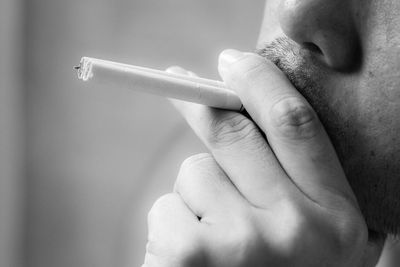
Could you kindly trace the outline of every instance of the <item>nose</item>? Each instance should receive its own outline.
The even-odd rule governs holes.
[[[304,47],[318,54],[319,58],[331,68],[339,70],[346,70],[351,69],[357,66],[360,60],[361,52],[359,41],[352,12],[351,0],[283,0],[280,5],[279,22],[285,35]]]

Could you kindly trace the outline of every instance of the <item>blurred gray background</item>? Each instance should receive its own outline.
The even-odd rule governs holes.
[[[0,0],[0,267],[111,267],[140,266],[143,260],[146,240],[146,215],[153,202],[161,195],[171,191],[181,161],[193,154],[206,151],[178,114],[165,99],[116,88],[96,87],[78,81],[72,67],[78,63],[81,56],[90,56],[161,69],[174,65],[180,65],[204,77],[218,78],[216,68],[218,55],[225,47],[250,51],[254,49],[262,16],[264,0],[243,1],[237,0],[112,0]],[[393,266],[388,255],[388,260],[380,266]]]
[[[208,78],[217,78],[217,56],[224,48],[254,49],[262,16],[264,0],[248,2],[237,0],[166,0],[162,1],[146,0],[1,0],[0,13],[1,25],[0,46],[1,69],[0,122],[0,164],[1,186],[0,266],[63,267],[139,266],[143,262],[146,240],[146,215],[153,202],[161,195],[171,190],[181,161],[191,155],[205,150],[178,114],[165,99],[124,90],[88,85],[78,81],[72,67],[78,63],[81,56],[91,56],[161,69],[174,65],[180,65]]]

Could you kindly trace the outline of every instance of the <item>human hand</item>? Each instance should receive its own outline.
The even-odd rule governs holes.
[[[184,267],[299,266],[374,266],[379,250],[370,250],[367,245],[367,228],[335,152],[325,131],[313,109],[276,66],[258,55],[229,50],[221,54],[219,66],[220,73],[225,83],[237,93],[254,122],[239,113],[214,109],[196,104],[174,101],[175,105],[208,148],[212,154],[202,154],[189,158],[183,163],[174,188],[174,192],[160,198],[150,210],[148,220],[149,232],[144,267]],[[191,75],[195,74],[174,67],[171,71]]]

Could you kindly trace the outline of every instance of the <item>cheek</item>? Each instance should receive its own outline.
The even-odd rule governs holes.
[[[383,94],[376,84],[382,84],[382,82],[365,78],[359,79],[352,78],[346,79],[330,79],[326,81],[324,90],[316,94],[311,94],[310,101],[318,113],[344,165],[370,165],[372,160],[380,159],[383,161],[390,157],[400,157],[400,87],[395,87],[398,89],[385,90],[390,93]]]
[[[400,78],[399,74],[400,68],[400,58],[394,54],[390,53],[391,55],[385,56],[383,60],[374,60],[373,68],[367,68],[357,87],[358,97],[360,100],[360,115],[367,125],[366,134],[375,138],[378,148],[382,150],[389,149],[397,149],[400,137],[399,133],[400,131]]]
[[[364,75],[360,86],[364,87],[372,94],[376,93],[376,97],[381,99],[385,102],[393,103],[399,105],[400,95],[400,39],[397,45],[390,47],[386,47],[384,51],[378,49],[374,49],[368,52],[366,58],[368,63],[363,71]]]
[[[363,131],[360,133],[366,138],[367,144],[375,156],[379,159],[384,159],[390,162],[390,157],[400,157],[400,118],[398,114],[400,114],[400,46],[382,42],[377,39],[372,39],[369,47],[365,52],[365,64],[362,70],[362,74],[353,82],[354,92],[354,100],[357,104],[357,109],[353,111],[357,114],[359,120],[363,126]],[[383,49],[379,44],[384,44],[388,45]],[[384,34],[385,41],[389,36]]]
[[[378,89],[368,95],[363,97],[358,112],[359,119],[364,126],[363,134],[369,141],[369,145],[381,155],[397,153],[400,142],[400,121],[399,117],[400,111],[400,90],[391,88],[383,92]]]

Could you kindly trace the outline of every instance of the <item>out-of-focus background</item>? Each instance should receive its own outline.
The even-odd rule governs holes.
[[[65,267],[140,266],[143,260],[146,240],[146,221],[147,211],[158,197],[170,191],[182,160],[193,154],[206,151],[178,114],[165,99],[124,90],[84,84],[77,79],[72,67],[78,63],[81,56],[91,56],[161,69],[174,65],[180,65],[205,77],[218,78],[216,68],[217,56],[225,47],[251,51],[255,45],[262,16],[264,0],[243,1],[239,0],[96,0],[1,0],[0,5],[0,249],[0,267]]]
[[[33,267],[81,267],[140,266],[143,261],[146,241],[146,215],[153,202],[161,195],[171,191],[180,164],[187,156],[206,151],[178,114],[165,99],[114,88],[88,85],[78,81],[72,67],[85,55],[162,69],[172,65],[180,65],[208,78],[218,78],[216,66],[219,52],[226,48],[252,50],[255,46],[263,11],[264,0],[243,1],[239,0],[67,0],[1,0],[0,13],[0,82],[0,236],[0,267],[28,266]]]

